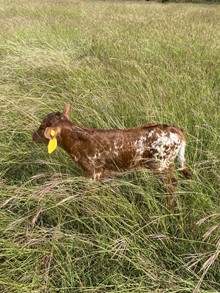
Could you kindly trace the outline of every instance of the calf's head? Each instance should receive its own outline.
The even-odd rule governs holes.
[[[63,113],[59,112],[53,113],[48,114],[43,120],[40,126],[32,135],[33,140],[37,143],[48,143],[48,140],[50,140],[54,137],[58,137],[61,130],[61,124],[66,121],[69,120],[69,116],[71,108],[72,107],[68,104],[67,104],[64,109]]]

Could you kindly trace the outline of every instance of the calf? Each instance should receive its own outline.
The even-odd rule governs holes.
[[[45,117],[38,130],[33,133],[33,140],[39,143],[43,142],[48,144],[48,150],[50,153],[56,148],[57,144],[67,152],[71,157],[83,170],[85,174],[96,180],[99,180],[107,176],[125,171],[134,170],[145,168],[153,170],[159,174],[169,193],[168,203],[171,209],[175,201],[176,181],[174,175],[174,160],[178,156],[181,171],[186,178],[190,178],[191,176],[185,164],[185,158],[184,156],[186,143],[183,131],[174,126],[156,124],[152,125],[146,125],[134,128],[124,129],[95,129],[89,128],[72,123],[69,119],[71,106],[67,104],[62,114],[59,112],[49,114]]]

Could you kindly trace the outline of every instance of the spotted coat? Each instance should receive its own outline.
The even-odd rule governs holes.
[[[79,166],[80,166],[87,176],[91,176],[94,180],[99,180],[107,176],[118,173],[146,168],[158,172],[167,185],[171,185],[168,189],[170,193],[173,193],[174,185],[169,183],[174,181],[173,172],[174,161],[178,156],[180,171],[181,169],[185,177],[189,178],[190,174],[185,164],[185,148],[186,144],[184,132],[179,127],[161,124],[145,125],[133,128],[125,129],[97,129],[89,128],[72,123],[69,119],[70,105],[66,105],[63,113],[60,112],[48,114],[43,121],[37,131],[33,133],[33,140],[36,142],[43,142],[47,143],[50,138],[50,131],[54,130],[59,146],[64,149]]]

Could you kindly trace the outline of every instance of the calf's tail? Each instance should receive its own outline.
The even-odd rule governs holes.
[[[185,178],[190,179],[192,178],[192,176],[188,168],[185,164],[185,150],[186,144],[185,140],[183,140],[180,146],[180,147],[177,157],[178,155],[178,159],[180,167],[178,170],[180,170]]]

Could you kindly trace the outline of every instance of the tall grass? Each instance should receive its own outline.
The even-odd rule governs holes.
[[[0,257],[0,292],[116,292],[120,293],[167,292],[220,292],[220,264],[219,260],[220,244],[219,150],[220,36],[220,7],[216,5],[168,4],[148,4],[141,2],[43,0],[0,0],[0,195],[1,210],[0,215],[1,250]],[[62,150],[57,150],[51,157],[47,154],[45,146],[39,146],[32,143],[31,134],[38,126],[45,114],[62,109],[67,102],[73,105],[71,120],[90,127],[121,128],[156,122],[176,124],[185,130],[187,137],[187,160],[193,174],[192,181],[186,181],[177,174],[179,184],[177,212],[171,213],[167,209],[165,192],[153,175],[145,171],[112,178],[110,183],[99,183],[83,177],[80,171]]]

